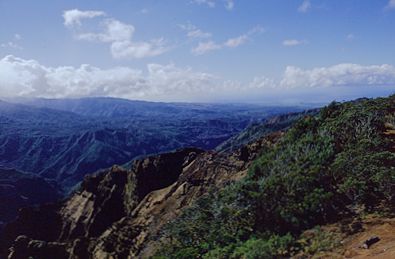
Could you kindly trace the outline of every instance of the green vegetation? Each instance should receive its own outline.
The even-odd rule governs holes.
[[[387,125],[393,123],[395,108],[395,96],[390,97],[371,100],[366,99],[345,103],[332,103],[316,116],[307,116],[296,123],[285,135],[275,147],[265,150],[250,169],[249,174],[245,179],[216,193],[210,193],[199,200],[165,228],[163,235],[164,245],[158,253],[158,258],[269,258],[287,256],[303,251],[310,253],[326,250],[330,244],[326,244],[328,237],[319,237],[308,244],[299,243],[302,231],[324,224],[336,221],[343,217],[356,213],[357,209],[368,212],[385,208],[392,210],[395,203],[395,159],[393,140],[385,134]]]
[[[227,140],[216,147],[216,151],[221,152],[225,152],[234,151],[246,145],[251,142],[253,142],[273,132],[279,131],[283,131],[287,129],[297,121],[307,115],[316,115],[319,111],[319,109],[306,110],[308,111],[294,113],[290,113],[279,115],[274,116],[267,119],[262,123],[254,123],[249,126],[238,134]]]

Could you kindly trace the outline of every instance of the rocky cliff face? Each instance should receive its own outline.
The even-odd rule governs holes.
[[[246,146],[230,154],[222,154],[214,152],[204,152],[198,149],[185,149],[171,153],[154,156],[135,161],[129,170],[116,166],[92,176],[86,177],[81,185],[80,189],[63,202],[36,208],[28,208],[22,210],[16,222],[7,226],[5,230],[3,248],[11,246],[9,258],[26,258],[30,256],[41,258],[97,258],[144,258],[150,256],[156,249],[158,242],[155,238],[164,225],[179,215],[181,210],[191,205],[194,200],[208,192],[212,188],[219,188],[241,178],[246,174],[248,166],[264,147],[273,144],[282,134],[276,133]]]

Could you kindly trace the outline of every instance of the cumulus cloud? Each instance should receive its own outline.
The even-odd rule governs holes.
[[[280,87],[287,88],[295,88],[308,87],[312,88],[321,87],[346,86],[378,86],[382,85],[395,86],[395,67],[387,64],[381,65],[364,66],[356,64],[340,64],[328,67],[315,68],[310,70],[306,70],[292,66],[288,66],[286,69],[283,77],[279,84]]]
[[[337,88],[354,89],[357,93],[360,88],[368,86],[374,89],[382,87],[395,87],[395,67],[390,65],[380,65],[364,66],[356,64],[341,64],[328,67],[315,68],[308,70],[292,66],[287,67],[281,78],[275,79],[264,76],[255,77],[248,83],[223,79],[209,73],[198,72],[188,68],[181,68],[171,64],[164,65],[158,64],[148,64],[145,70],[135,69],[128,67],[116,67],[108,69],[103,69],[86,64],[77,67],[69,66],[51,67],[45,66],[34,60],[27,60],[11,56],[5,56],[0,62],[0,97],[40,97],[53,98],[99,96],[107,96],[134,99],[159,100],[206,100],[214,95],[222,96],[226,94],[236,96],[277,91],[283,93],[306,89],[324,89]]]
[[[215,88],[218,83],[218,79],[214,76],[207,73],[195,72],[189,68],[179,68],[172,64],[167,65],[149,64],[146,71],[135,69],[128,67],[116,67],[109,69],[101,69],[90,65],[84,64],[79,67],[66,66],[56,67],[48,67],[41,65],[38,61],[21,59],[13,56],[7,56],[0,60],[0,96],[5,97],[13,97],[17,96],[30,97],[41,97],[54,98],[73,97],[96,96],[107,96],[137,99],[141,98],[148,99],[158,97],[183,95],[187,96],[197,92],[199,93],[208,92]]]
[[[63,12],[64,24],[66,26],[71,27],[77,25],[81,25],[81,20],[89,18],[93,18],[106,15],[105,12],[99,11],[81,11],[77,9],[72,9],[74,10],[67,10]]]
[[[76,39],[97,42],[110,43],[110,50],[113,58],[120,59],[137,59],[158,56],[169,50],[169,48],[165,46],[165,41],[162,39],[155,39],[148,41],[134,41],[133,37],[136,30],[133,25],[124,23],[118,20],[111,18],[104,19],[100,23],[101,32],[86,32],[79,29],[81,28],[75,28],[75,25],[81,25],[80,19],[85,18],[91,18],[101,16],[98,11],[90,11],[84,12],[75,9],[70,11],[65,11],[63,16],[67,27],[73,30]]]
[[[304,0],[298,8],[298,11],[302,13],[306,13],[307,12],[311,9],[312,6],[310,0]]]
[[[296,46],[305,44],[308,42],[305,40],[289,39],[282,41],[282,45],[288,47]]]

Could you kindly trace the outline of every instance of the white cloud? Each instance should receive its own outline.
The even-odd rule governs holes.
[[[214,8],[216,4],[215,5],[215,0],[194,0],[191,2],[201,5],[206,5],[211,8]]]
[[[187,32],[187,37],[192,39],[197,38],[209,38],[213,35],[211,33],[205,32],[198,28],[194,25],[190,23],[186,23],[188,24],[182,24],[178,25],[182,30]]]
[[[85,64],[78,67],[69,66],[47,67],[34,60],[27,60],[11,56],[5,56],[0,62],[0,97],[40,97],[53,98],[99,96],[107,96],[134,99],[159,100],[206,100],[214,95],[220,96],[229,95],[238,96],[258,93],[262,94],[277,91],[285,94],[290,91],[296,92],[305,89],[328,89],[341,87],[351,89],[356,92],[362,87],[368,86],[374,89],[382,87],[395,87],[395,67],[390,65],[378,65],[366,66],[355,64],[341,64],[327,67],[315,68],[308,70],[291,66],[287,67],[282,77],[277,79],[261,76],[253,78],[249,83],[245,83],[237,81],[225,80],[208,73],[197,72],[189,68],[183,68],[177,67],[173,64],[164,65],[156,64],[148,64],[146,70],[135,69],[128,67],[116,67],[108,69],[103,69]]]
[[[194,30],[190,31],[187,34],[188,37],[191,38],[210,38],[212,36],[211,33],[204,32],[199,29]]]
[[[168,48],[165,43],[164,39],[156,39],[158,40],[153,40],[149,42],[144,42],[122,41],[116,41],[111,44],[111,52],[113,57],[118,59],[127,58],[139,58],[152,57],[160,55],[168,51]]]
[[[309,70],[304,70],[298,67],[288,66],[286,69],[283,77],[279,84],[280,87],[290,88],[313,87],[353,86],[392,85],[395,85],[395,67],[387,64],[381,65],[362,66],[357,64],[339,64],[334,66],[317,68]]]
[[[104,42],[110,42],[127,41],[131,40],[132,37],[135,30],[134,26],[126,24],[114,19],[107,19],[101,24],[103,28],[103,32],[99,33],[81,33],[77,34],[77,38],[81,40],[97,41]]]
[[[196,55],[201,55],[211,51],[221,49],[223,46],[212,41],[209,41],[205,42],[199,42],[198,46],[192,49],[192,53],[193,53]]]
[[[0,76],[0,96],[7,96],[56,97],[70,97],[100,95],[104,96],[113,94],[116,95],[126,91],[137,91],[141,89],[140,78],[143,76],[141,71],[128,68],[117,67],[112,69],[104,70],[88,65],[82,65],[78,68],[66,66],[58,67],[46,67],[33,60],[26,60],[12,56],[7,56],[0,60],[0,70],[4,72]]]
[[[264,76],[259,76],[261,77],[256,77],[250,82],[249,87],[249,88],[256,89],[263,89],[274,88],[276,87],[276,83],[275,80]]]
[[[192,49],[192,53],[196,55],[201,55],[214,50],[217,50],[225,48],[235,48],[240,46],[248,42],[251,38],[251,36],[255,34],[264,32],[264,30],[261,26],[257,26],[248,31],[248,32],[237,37],[231,38],[222,43],[217,43],[211,40],[209,41],[203,42],[199,42],[198,46]]]
[[[74,31],[76,39],[81,40],[101,42],[110,44],[110,50],[113,58],[120,59],[137,59],[157,56],[162,54],[169,50],[169,48],[165,46],[165,41],[162,39],[156,39],[149,41],[134,41],[133,37],[136,30],[134,26],[130,24],[127,24],[112,18],[101,20],[100,27],[102,32],[84,32],[79,29]],[[76,24],[81,25],[80,18],[74,18],[82,16],[74,15],[75,13],[79,14],[84,12],[77,10],[73,10],[69,11],[64,11],[65,15],[72,11],[73,15],[65,16],[64,14],[65,24],[68,28],[74,29]],[[92,14],[83,16],[85,18],[92,18],[98,16],[98,14]],[[74,17],[71,22],[66,19],[68,16]],[[92,10],[87,12],[93,12]]]
[[[234,48],[239,46],[242,45],[247,42],[248,38],[248,36],[246,35],[241,35],[241,36],[234,38],[229,39],[223,44],[226,46],[230,48]]]
[[[288,40],[284,40],[282,43],[283,46],[289,47],[296,46],[300,45],[307,44],[307,41],[305,40],[289,39]]]
[[[218,2],[222,2],[223,6],[228,10],[233,10],[235,5],[234,0],[192,0],[192,4],[193,3],[201,5],[205,5],[209,7],[210,8],[215,8]]]
[[[179,68],[172,64],[168,65],[148,64],[146,72],[144,71],[127,67],[116,67],[109,69],[102,69],[89,65],[84,64],[79,67],[66,66],[56,67],[47,67],[34,60],[27,60],[11,56],[7,56],[0,60],[0,96],[5,97],[13,97],[17,96],[28,97],[41,97],[54,98],[73,97],[96,96],[107,96],[128,98],[135,99],[154,99],[158,97],[162,98],[168,96],[193,96],[194,93],[204,93],[212,91],[218,83],[218,79],[210,74],[192,71],[190,68]]]
[[[215,0],[194,0],[191,2],[201,5],[206,5],[211,8],[214,8],[215,6]]]
[[[213,91],[218,85],[218,78],[212,75],[207,73],[195,72],[190,68],[177,68],[172,64],[168,65],[150,64],[148,66],[148,81],[151,87],[152,87],[157,91],[166,91],[167,93],[176,94],[177,92],[186,93],[200,93],[206,91]]]
[[[395,0],[389,0],[387,7],[389,9],[395,9]]]
[[[81,11],[77,9],[72,9],[74,10],[67,10],[63,12],[64,24],[65,26],[70,27],[77,25],[81,25],[81,21],[82,19],[93,18],[106,15],[105,12],[99,11]]]
[[[311,8],[312,7],[311,4],[310,0],[303,0],[302,4],[298,7],[298,11],[304,13],[308,12]]]

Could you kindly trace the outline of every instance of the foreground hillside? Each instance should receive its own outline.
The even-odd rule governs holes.
[[[129,170],[116,166],[92,176],[86,177],[79,190],[62,202],[21,210],[17,220],[6,226],[1,245],[3,253],[7,254],[6,248],[12,246],[8,258],[129,258],[279,258],[284,257],[307,258],[314,257],[335,258],[379,255],[389,257],[394,251],[384,247],[393,244],[393,235],[384,229],[392,229],[395,200],[395,96],[371,100],[365,99],[342,104],[333,103],[316,114],[308,114],[295,123],[285,132],[275,132],[230,152],[208,152],[198,149],[186,149],[134,161]],[[380,240],[369,252],[355,246],[374,235],[380,235]]]
[[[202,256],[206,258],[246,258],[292,256],[305,251],[315,253],[314,249],[306,249],[309,245],[309,240],[303,243],[301,233],[313,227],[349,218],[356,218],[372,212],[391,215],[394,213],[395,198],[395,95],[389,98],[372,100],[360,100],[343,104],[334,103],[323,109],[317,117],[308,116],[296,123],[272,149],[266,149],[249,170],[247,177],[219,192],[213,192],[201,199],[165,228],[163,246],[158,257],[187,258]]]
[[[183,104],[159,103],[135,101],[107,98],[88,98],[82,99],[49,100],[45,99],[22,100],[23,104],[4,102],[0,102],[0,166],[30,173],[57,181],[66,191],[83,179],[84,175],[113,165],[126,163],[135,157],[169,151],[179,148],[192,146],[204,149],[213,149],[220,143],[239,132],[252,122],[262,120],[268,116],[293,110],[298,108],[265,107],[250,105]]]

